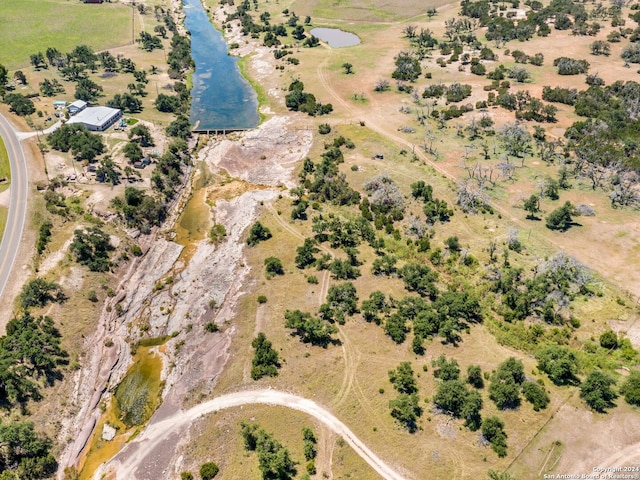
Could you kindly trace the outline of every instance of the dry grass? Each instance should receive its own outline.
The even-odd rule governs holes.
[[[261,222],[271,230],[274,238],[247,250],[247,262],[255,267],[247,284],[248,292],[241,302],[233,324],[237,332],[232,345],[232,360],[221,377],[216,390],[221,393],[248,386],[266,386],[293,391],[329,407],[384,459],[400,469],[407,468],[415,478],[443,478],[453,472],[456,477],[479,476],[488,468],[505,469],[563,403],[568,393],[545,382],[553,401],[547,411],[535,412],[526,402],[516,411],[498,412],[485,391],[483,416],[496,414],[505,420],[509,437],[509,457],[499,460],[490,449],[478,445],[478,434],[462,428],[462,422],[431,414],[431,402],[421,403],[425,409],[420,431],[411,436],[396,425],[389,414],[388,401],[395,397],[386,372],[402,361],[410,359],[419,378],[421,399],[433,398],[437,385],[432,376],[430,362],[441,354],[457,359],[464,373],[469,364],[480,364],[483,370],[489,372],[510,355],[523,359],[528,377],[538,378],[534,360],[517,351],[500,346],[483,326],[473,327],[459,348],[441,345],[437,340],[427,344],[427,354],[422,358],[410,353],[409,340],[401,345],[394,344],[379,327],[365,322],[357,315],[340,328],[341,345],[324,349],[302,344],[284,328],[284,310],[296,308],[314,313],[324,299],[320,297],[321,285],[308,284],[305,277],[312,273],[322,280],[322,273],[311,270],[299,271],[294,266],[295,248],[303,243],[300,236],[312,236],[311,222],[290,221],[290,200],[282,199],[274,205],[275,212],[265,210]],[[332,135],[320,137],[308,155],[315,160],[323,149],[321,145],[339,134],[354,140],[357,149],[345,152],[345,163],[340,167],[353,187],[359,188],[366,179],[386,172],[397,182],[405,195],[409,195],[409,184],[418,179],[423,179],[434,186],[435,195],[453,202],[453,185],[449,179],[419,162],[412,162],[409,155],[401,155],[397,146],[367,128],[356,125],[335,125]],[[449,235],[457,235],[465,246],[484,264],[489,256],[484,250],[491,239],[505,240],[511,220],[500,215],[470,216],[457,212],[450,223],[437,225],[432,245],[440,245]],[[252,382],[249,375],[252,352],[249,343],[257,331],[264,331],[282,356],[283,366],[278,377]],[[602,320],[610,316],[624,316],[624,308],[614,302],[608,294],[588,302],[577,302],[575,314],[580,318],[595,318],[595,323],[584,321],[578,335],[585,338],[598,334],[606,328]],[[361,301],[372,291],[379,289],[399,299],[406,294],[399,280],[383,280],[371,277],[369,271],[374,254],[368,247],[360,246],[363,276],[354,281]],[[525,265],[533,266],[541,252],[553,253],[555,248],[537,237],[535,242],[522,238],[527,248],[518,258]],[[285,275],[267,280],[262,265],[267,256],[279,257],[285,266]],[[405,248],[387,238],[388,243],[402,255]],[[269,301],[258,309],[257,295],[265,295]],[[372,159],[373,153],[384,153],[384,161]],[[323,205],[323,214],[334,210],[331,206]]]

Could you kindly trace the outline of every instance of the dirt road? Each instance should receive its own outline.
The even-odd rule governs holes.
[[[115,473],[115,479],[144,480],[144,473],[140,474],[150,454],[168,437],[177,433],[202,416],[223,409],[254,404],[262,404],[282,406],[303,412],[315,418],[344,439],[381,477],[391,480],[404,480],[405,478],[389,466],[373,452],[343,423],[325,408],[308,399],[276,390],[255,390],[238,392],[222,396],[198,405],[188,410],[179,412],[149,427],[124,447],[118,455],[95,473],[94,478],[99,480],[106,471]]]

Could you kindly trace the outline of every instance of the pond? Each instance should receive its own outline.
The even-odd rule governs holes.
[[[336,48],[354,46],[361,43],[360,38],[355,34],[338,29],[332,28],[314,28],[309,32],[313,35],[317,37],[321,40],[327,43],[332,47]]]
[[[203,7],[201,0],[184,0],[185,25],[191,34],[191,54],[195,64],[195,71],[192,76],[193,86],[191,93],[192,98],[191,102],[190,121],[198,130],[221,130],[246,129],[255,127],[259,122],[257,95],[249,83],[242,75],[237,63],[237,57],[228,55],[228,47],[220,31],[215,28]]]

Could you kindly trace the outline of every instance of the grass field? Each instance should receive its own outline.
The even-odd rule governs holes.
[[[6,178],[9,180],[11,179],[11,175],[10,166],[8,155],[4,142],[2,138],[0,138],[0,179]],[[0,191],[2,191],[2,187],[0,187]]]
[[[79,2],[71,2],[63,0],[3,0],[0,6],[0,23],[3,27],[0,31],[0,63],[12,70],[29,65],[29,56],[40,51],[44,53],[48,47],[54,47],[63,52],[69,51],[79,44],[87,44],[95,50],[99,50],[131,42],[132,12],[130,8],[118,3],[95,5],[86,5]]]

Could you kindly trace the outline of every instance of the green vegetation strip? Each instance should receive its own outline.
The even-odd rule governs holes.
[[[10,181],[11,177],[10,164],[8,154],[6,147],[2,138],[0,136],[0,182],[5,178]],[[0,183],[0,191],[2,191],[4,184]]]
[[[62,51],[71,51],[76,45],[86,44],[98,50],[132,42],[131,33],[132,12],[130,8],[117,4],[90,5],[62,0],[3,0],[0,12],[0,24],[4,26],[0,31],[0,62],[10,69],[18,68],[29,64],[30,55],[40,51],[44,53],[48,47],[54,47]]]

